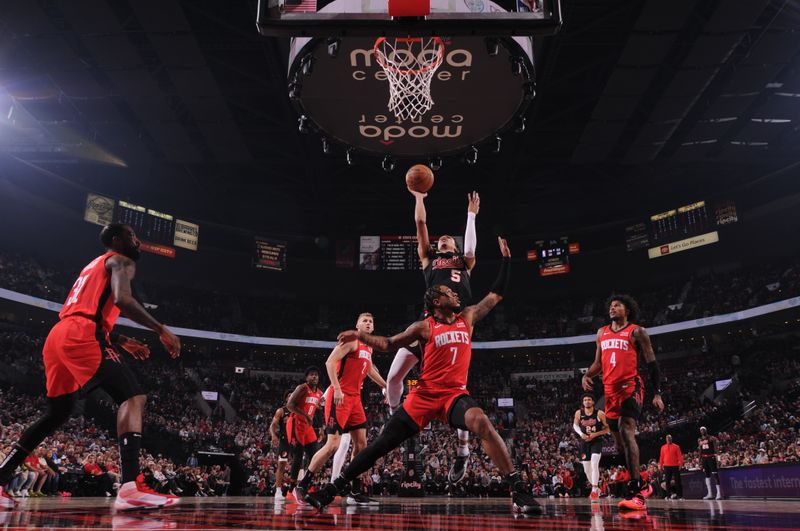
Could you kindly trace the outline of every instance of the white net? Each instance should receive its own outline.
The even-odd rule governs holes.
[[[431,82],[444,57],[445,47],[441,37],[417,38],[387,38],[381,37],[376,40],[374,51],[379,64],[387,74],[390,91],[388,107],[398,120],[409,120],[417,118],[429,111],[434,104],[431,94]]]

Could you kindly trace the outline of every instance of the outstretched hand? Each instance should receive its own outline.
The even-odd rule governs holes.
[[[150,349],[148,345],[132,338],[121,336],[117,345],[129,353],[134,359],[141,360],[146,360],[150,355]]]
[[[468,194],[468,212],[473,213],[477,215],[479,211],[480,207],[480,199],[479,195],[477,191],[472,191],[474,192]]]
[[[165,326],[162,326],[161,332],[159,338],[160,341],[169,354],[174,359],[180,356],[181,346],[180,339]]]
[[[511,253],[506,240],[502,237],[498,237],[498,242],[501,253],[503,257],[511,258]]]
[[[337,336],[337,340],[339,344],[343,344],[358,340],[358,330],[348,330],[343,332],[342,332]]]
[[[413,190],[409,187],[407,187],[408,190],[415,198],[420,199],[424,199],[429,194],[420,192]]]

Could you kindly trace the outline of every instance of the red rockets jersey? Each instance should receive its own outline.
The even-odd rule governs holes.
[[[424,348],[418,388],[422,390],[439,389],[466,389],[471,357],[471,331],[468,324],[459,313],[454,323],[448,324],[436,321],[432,316],[426,319],[430,330],[430,336]]]
[[[323,394],[322,390],[318,386],[317,390],[313,390],[305,383],[305,392],[300,401],[300,409],[313,419]],[[291,415],[295,420],[296,423],[303,423],[308,424],[307,420],[303,417],[298,416],[292,413]]]
[[[600,341],[603,381],[605,387],[614,387],[634,381],[638,374],[638,353],[632,336],[638,325],[634,324],[630,324],[616,332],[612,331],[610,325],[603,328]]]
[[[337,375],[342,392],[346,395],[360,395],[362,384],[372,365],[371,361],[373,348],[358,340],[356,348],[339,361],[337,365]]]
[[[70,291],[59,315],[61,320],[73,316],[82,316],[94,321],[107,333],[111,331],[120,314],[120,310],[115,306],[110,284],[111,275],[106,269],[105,264],[107,259],[119,253],[109,251],[90,262],[81,272]]]

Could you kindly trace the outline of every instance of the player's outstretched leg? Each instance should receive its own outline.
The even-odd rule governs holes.
[[[519,472],[515,470],[507,447],[484,412],[469,395],[463,395],[454,401],[450,413],[450,421],[452,425],[466,428],[480,437],[485,452],[504,475],[511,488],[512,500],[512,510],[517,513],[530,514],[541,514],[543,510],[521,479]]]
[[[22,464],[25,459],[47,436],[51,434],[68,419],[73,409],[76,399],[75,392],[55,397],[47,397],[47,411],[43,416],[23,432],[18,442],[14,444],[6,459],[0,465],[0,509],[13,509],[17,504],[5,489],[18,466]]]
[[[307,503],[320,510],[334,501],[336,495],[346,495],[351,491],[352,481],[366,471],[380,458],[399,446],[402,442],[418,433],[419,429],[402,407],[389,420],[379,436],[369,445],[355,456],[351,462],[333,482],[326,485],[319,490],[308,494],[305,499]]]

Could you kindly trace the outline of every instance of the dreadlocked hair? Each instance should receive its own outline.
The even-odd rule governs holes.
[[[440,288],[442,287],[439,285],[434,285],[427,289],[424,296],[424,306],[427,311],[431,314],[434,312],[435,306],[433,301],[442,295]]]
[[[640,309],[637,302],[629,295],[625,294],[613,294],[606,300],[606,309],[608,309],[613,301],[618,301],[622,303],[628,312],[628,322],[633,323],[638,323],[640,315]]]

